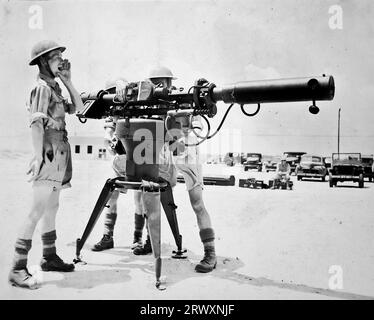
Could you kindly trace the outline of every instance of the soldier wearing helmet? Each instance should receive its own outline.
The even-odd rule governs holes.
[[[212,271],[216,266],[217,261],[215,251],[215,236],[210,217],[205,207],[202,194],[203,188],[203,180],[201,166],[199,159],[199,150],[197,146],[192,146],[184,148],[176,147],[184,152],[179,152],[175,155],[164,147],[161,157],[164,161],[164,165],[160,165],[160,175],[167,176],[166,180],[170,182],[171,186],[175,186],[176,182],[176,173],[178,172],[183,175],[189,195],[190,202],[196,216],[199,229],[199,233],[204,249],[204,258],[195,266],[195,271],[204,273]],[[172,80],[176,79],[169,68],[162,66],[152,70],[149,75],[149,79],[154,85],[172,89]],[[184,145],[185,140],[190,144],[196,143],[196,136],[190,131],[191,127],[197,130],[202,129],[201,121],[199,116],[194,116],[190,124],[188,118],[183,120],[182,137],[177,143]]]
[[[53,271],[68,272],[74,270],[74,265],[66,263],[57,255],[55,246],[56,234],[55,220],[59,205],[60,190],[69,187],[72,174],[71,154],[65,126],[65,114],[74,112],[83,109],[83,104],[79,94],[71,82],[70,62],[61,57],[66,48],[53,41],[47,40],[37,43],[32,50],[29,65],[37,65],[39,69],[37,84],[31,92],[29,103],[31,134],[34,152],[28,173],[32,173],[29,181],[33,181],[33,203],[25,222],[22,226],[16,242],[13,265],[8,278],[10,283],[15,286],[31,289],[37,288],[38,284],[35,278],[27,270],[27,258],[36,224],[41,220],[41,235],[43,246],[43,255],[40,268],[44,271]],[[67,89],[71,99],[71,103],[63,97],[59,85],[56,81],[57,76]]]
[[[153,84],[167,88],[171,88],[172,86],[172,80],[176,80],[177,78],[173,76],[171,70],[166,67],[162,66],[151,70],[149,74],[148,78]]]

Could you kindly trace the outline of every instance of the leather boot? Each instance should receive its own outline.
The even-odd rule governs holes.
[[[210,272],[216,267],[217,261],[214,247],[209,246],[204,248],[204,256],[200,263],[196,265],[195,270],[197,272],[202,273],[206,273]]]

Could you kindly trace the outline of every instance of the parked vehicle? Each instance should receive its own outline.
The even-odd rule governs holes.
[[[297,180],[301,180],[304,178],[319,178],[323,180],[321,181],[325,181],[325,178],[327,174],[327,171],[323,158],[320,156],[306,154],[301,156],[301,159],[299,164],[297,165],[295,173],[297,177]]]
[[[302,154],[303,155],[307,153],[305,152],[286,152],[282,153],[287,156],[286,160],[288,164],[289,163],[291,170],[291,174],[294,173],[295,173],[296,167],[300,162]]]
[[[364,187],[364,169],[360,153],[332,153],[332,166],[329,173],[329,183],[330,187],[337,186],[337,182],[349,181],[358,182],[359,189]]]
[[[248,171],[250,169],[255,169],[260,172],[262,171],[262,154],[260,153],[247,153],[246,158],[247,159],[243,162],[244,170],[244,171]]]
[[[373,181],[374,175],[373,170],[374,156],[372,155],[362,155],[362,161],[364,169],[364,178],[368,178],[369,182]]]
[[[270,171],[276,171],[277,166],[280,161],[280,156],[275,156],[270,159],[266,161],[263,161],[263,171],[269,172]]]

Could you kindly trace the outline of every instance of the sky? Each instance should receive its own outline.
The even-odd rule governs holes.
[[[202,151],[211,153],[232,151],[259,152],[266,154],[280,154],[284,151],[302,151],[324,155],[337,151],[338,110],[341,109],[340,133],[340,151],[374,154],[373,100],[374,96],[374,63],[373,59],[374,39],[374,2],[367,0],[277,0],[260,0],[136,1],[2,1],[0,7],[0,89],[2,100],[0,106],[0,149],[17,150],[31,148],[30,132],[25,104],[36,79],[37,68],[28,66],[32,46],[41,39],[53,39],[68,48],[63,55],[71,61],[73,83],[79,92],[101,89],[107,80],[121,75],[130,81],[143,80],[154,66],[163,65],[169,67],[177,78],[174,85],[189,88],[197,78],[203,77],[219,86],[241,81],[330,75],[334,76],[336,88],[334,100],[317,102],[321,112],[315,116],[308,112],[309,102],[264,104],[257,116],[250,118],[243,116],[238,105],[233,107],[225,122],[221,133],[201,147]],[[84,126],[73,116],[67,116],[67,127],[70,135],[103,136],[103,129],[101,120],[89,120]],[[213,128],[217,127],[228,105],[218,102],[218,114],[210,121]],[[250,111],[254,106],[245,106]]]

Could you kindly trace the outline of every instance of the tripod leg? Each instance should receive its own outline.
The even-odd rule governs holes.
[[[148,192],[142,191],[142,198],[144,211],[147,218],[148,230],[150,237],[153,252],[155,261],[156,287],[162,291],[165,287],[161,287],[161,280],[160,282],[162,260],[161,259],[161,217],[160,196],[160,192]]]
[[[185,258],[188,257],[182,254],[187,251],[182,249],[182,237],[179,232],[178,222],[177,219],[176,210],[177,206],[175,205],[173,195],[172,189],[169,185],[166,190],[161,193],[161,202],[168,221],[170,227],[172,231],[177,247],[177,251],[173,251],[174,255],[171,257],[176,258]]]
[[[81,238],[78,238],[76,242],[76,259],[74,259],[74,263],[82,262],[80,258],[80,252],[96,223],[105,206],[112,195],[115,188],[114,184],[112,179],[108,179],[105,184],[101,192],[93,210],[85,229]]]

